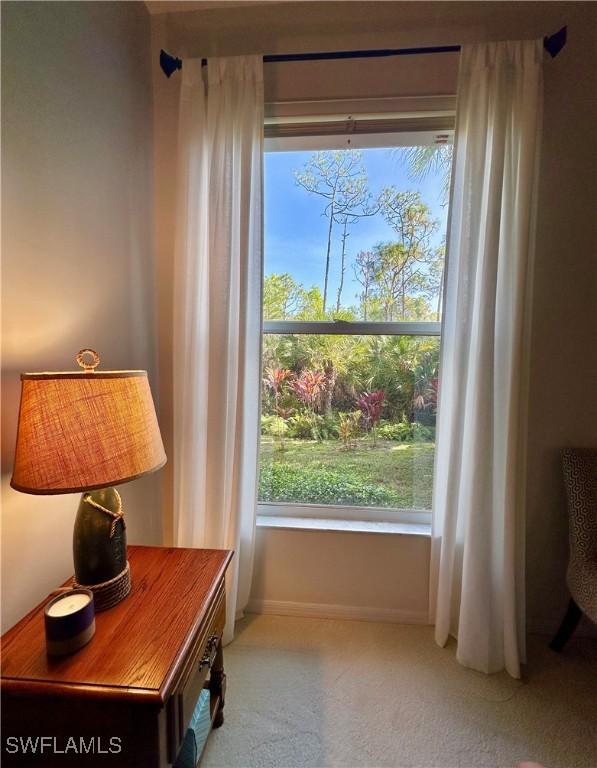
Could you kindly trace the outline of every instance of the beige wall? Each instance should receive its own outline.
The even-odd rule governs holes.
[[[426,623],[428,618],[429,562],[430,539],[425,536],[309,530],[288,530],[258,527],[256,541],[255,564],[251,600],[247,610],[261,612],[366,619],[395,622]]]
[[[530,626],[550,630],[559,621],[569,595],[563,585],[568,554],[566,509],[559,454],[563,446],[597,446],[597,3],[565,8],[569,41],[561,56],[546,65],[544,123],[537,232],[537,257],[531,362],[527,502],[527,595]]]
[[[565,603],[566,523],[557,454],[561,445],[597,443],[596,232],[597,181],[595,147],[597,74],[596,5],[581,3],[276,3],[152,16],[150,49],[148,20],[143,3],[4,3],[2,9],[3,202],[2,265],[2,623],[7,627],[71,571],[71,532],[77,497],[31,497],[13,492],[9,486],[21,369],[71,368],[74,353],[84,344],[98,348],[107,367],[146,367],[157,387],[156,339],[160,364],[160,419],[168,453],[171,440],[171,350],[173,181],[176,144],[177,76],[167,81],[156,64],[160,46],[180,56],[410,46],[541,36],[568,24],[569,44],[555,61],[546,61],[545,115],[533,332],[529,440],[527,531],[528,613],[532,627],[553,627]],[[417,614],[426,609],[428,542],[420,537],[259,529],[253,599],[358,606]],[[265,69],[268,100],[361,96],[425,93],[442,94],[452,92],[457,59],[444,56],[386,60],[344,68],[338,64],[282,65]],[[161,475],[123,487],[130,542],[160,542],[162,525],[155,502],[163,478],[165,542],[171,541],[171,504],[168,467]],[[156,296],[154,300],[151,222],[152,201],[155,205]],[[150,67],[153,73],[155,137],[152,159]],[[152,190],[151,161],[155,162],[155,194]]]
[[[150,40],[149,18],[143,3],[6,3],[2,4],[2,546],[2,625],[4,630],[72,572],[72,531],[78,496],[35,497],[15,492],[8,486],[12,465],[19,392],[19,373],[24,370],[73,369],[75,353],[85,345],[99,350],[104,368],[145,368],[156,390],[154,293],[152,225],[152,160]],[[160,542],[161,522],[158,505],[159,479],[157,475],[122,487],[130,542]]]
[[[159,304],[163,423],[169,440],[171,333],[171,232],[173,209],[171,193],[174,169],[178,74],[168,81],[156,67],[160,46],[179,57],[434,45],[488,40],[542,37],[568,24],[569,42],[558,58],[545,61],[545,113],[533,330],[529,440],[527,528],[528,617],[531,628],[552,629],[567,601],[564,579],[567,554],[566,519],[557,452],[564,445],[597,443],[597,386],[596,302],[597,294],[595,212],[597,196],[595,165],[597,5],[565,2],[470,3],[316,2],[213,9],[199,12],[152,16],[156,145],[156,242],[161,289]],[[361,560],[353,546],[360,536],[352,533],[349,548],[342,534],[259,530],[253,600],[297,600],[311,603],[335,601],[351,606],[375,594],[380,582],[395,586],[396,592],[381,590],[383,607],[395,610],[408,597],[399,590],[413,559],[400,559],[400,548],[412,548],[421,560],[414,573],[426,574],[428,550],[416,537],[389,537],[382,548],[393,557],[379,559],[362,535]],[[340,64],[266,66],[266,91],[269,99],[335,97],[367,93],[371,83],[378,93],[389,95],[402,88],[441,94],[449,90],[455,59],[438,67],[434,56],[361,63],[345,75]],[[343,574],[341,588],[327,588],[338,572]],[[169,494],[166,486],[165,527],[169,530]],[[418,592],[420,609],[425,601],[425,590]],[[348,568],[352,557],[358,568]]]

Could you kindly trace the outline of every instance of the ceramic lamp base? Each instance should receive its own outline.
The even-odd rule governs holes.
[[[90,590],[93,594],[94,598],[95,610],[100,611],[106,610],[113,607],[123,600],[129,594],[132,585],[130,571],[130,566],[127,560],[126,567],[122,572],[112,579],[106,582],[98,584],[80,584],[75,578],[74,586]]]
[[[74,583],[91,590],[94,594],[96,610],[101,611],[114,606],[129,594],[131,586],[130,570],[127,559],[126,533],[120,496],[114,488],[104,488],[83,494],[75,522],[73,540],[73,551],[75,571]]]

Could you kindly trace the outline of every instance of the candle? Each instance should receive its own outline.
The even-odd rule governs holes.
[[[66,592],[54,598],[45,606],[44,615],[47,653],[51,655],[64,655],[72,653],[87,644],[91,639],[95,631],[94,604],[92,591],[84,589],[74,589]]]
[[[53,617],[64,616],[74,613],[84,607],[90,602],[90,598],[87,594],[74,592],[70,592],[58,598],[48,606],[48,615]]]

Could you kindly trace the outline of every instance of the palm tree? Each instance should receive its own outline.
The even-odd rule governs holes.
[[[441,205],[445,207],[449,201],[450,184],[453,153],[453,143],[442,143],[420,146],[414,146],[398,150],[400,159],[407,165],[409,177],[413,180],[422,180],[430,173],[439,175],[441,179],[441,195],[440,199]]]

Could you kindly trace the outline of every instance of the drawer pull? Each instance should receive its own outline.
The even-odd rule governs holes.
[[[219,640],[218,636],[213,636],[208,639],[205,651],[199,665],[199,669],[203,669],[205,667],[211,667],[215,658],[216,653]]]

